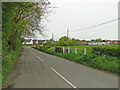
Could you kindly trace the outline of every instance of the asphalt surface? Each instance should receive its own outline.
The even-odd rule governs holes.
[[[14,76],[14,78],[12,82],[14,82],[14,88],[118,88],[118,76],[95,69],[79,64],[69,61],[65,59],[60,58],[52,55],[50,55],[34,49],[30,47],[25,47],[23,52],[22,57],[21,55],[17,64],[15,72],[13,76]]]

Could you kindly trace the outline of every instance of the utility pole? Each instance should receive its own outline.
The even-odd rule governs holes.
[[[67,39],[68,37],[68,32],[69,32],[67,28]]]
[[[54,47],[54,41],[53,43],[54,39],[54,34],[52,32],[52,43]]]
[[[68,33],[69,32],[67,28],[67,39],[69,38]],[[69,46],[69,40],[67,40],[68,43],[67,42],[67,46]]]
[[[54,34],[52,32],[52,40],[54,40]]]

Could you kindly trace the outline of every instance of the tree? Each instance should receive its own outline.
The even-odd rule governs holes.
[[[95,40],[98,42],[103,41],[101,40],[103,39],[99,38]]]
[[[95,41],[95,39],[91,39],[91,41]]]
[[[68,44],[69,39],[70,40],[68,37],[64,36],[60,38],[59,41],[60,45],[65,46],[69,45]]]
[[[76,46],[77,44],[77,43],[76,39],[72,38],[73,39],[69,40],[69,45],[72,46]]]
[[[15,59],[19,54],[19,53],[22,48],[22,42],[23,42],[25,37],[28,37],[33,36],[36,31],[40,31],[38,32],[43,35],[43,25],[42,27],[43,18],[46,18],[46,14],[50,13],[49,12],[48,8],[50,7],[50,2],[46,0],[42,0],[39,2],[34,2],[36,3],[28,2],[3,2],[2,5],[2,68],[3,80],[4,80],[6,75],[11,68],[14,63],[15,63]],[[0,24],[1,26],[1,21]]]
[[[42,24],[43,16],[45,19],[45,14],[48,13],[48,9],[50,4],[50,2],[46,0],[41,0],[41,2],[31,3],[33,2],[4,2],[3,5],[2,13],[3,19],[2,17],[3,24],[2,29],[3,27],[3,36],[2,34],[3,38],[3,44],[5,47],[10,46],[8,47],[10,51],[13,50],[18,49],[17,47],[20,45],[20,41],[22,40],[21,37],[28,37],[33,36],[36,31],[40,31],[38,32],[43,35],[42,31],[43,29]],[[19,42],[19,45],[18,44]]]

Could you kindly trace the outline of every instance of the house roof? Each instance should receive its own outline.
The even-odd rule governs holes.
[[[38,40],[38,42],[45,42],[47,40]]]
[[[33,42],[36,42],[38,40],[33,40]]]
[[[32,40],[30,39],[25,39],[25,42],[30,42]]]

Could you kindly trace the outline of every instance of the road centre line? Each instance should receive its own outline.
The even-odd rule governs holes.
[[[42,60],[38,55],[37,58],[41,60],[43,62],[45,61],[43,60]],[[35,53],[32,54],[35,55]]]
[[[74,85],[68,80],[55,70],[56,69],[51,68],[52,72],[53,71],[65,81],[71,86],[76,89],[78,90],[76,86]]]
[[[32,54],[35,55],[35,53]]]
[[[41,60],[43,62],[45,61],[43,60],[42,60],[38,55],[37,58]]]

